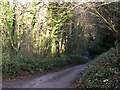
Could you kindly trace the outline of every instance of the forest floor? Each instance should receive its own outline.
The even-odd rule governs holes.
[[[8,81],[4,80],[3,83],[2,87],[5,88],[74,88],[74,84],[73,83],[76,79],[80,78],[79,74],[87,67],[87,64],[81,64],[83,65],[79,65],[70,67],[70,66],[67,68],[63,68],[62,70],[60,69],[61,70],[57,69],[55,72],[55,70],[51,72],[45,74],[44,72],[44,74],[39,76],[39,74],[34,76],[34,74],[31,78],[29,75],[26,79],[25,76],[23,79],[7,80]]]

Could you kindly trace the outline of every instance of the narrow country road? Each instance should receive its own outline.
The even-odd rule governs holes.
[[[72,86],[72,82],[78,78],[79,77],[79,73],[83,71],[87,66],[87,64],[84,64],[80,65],[68,68],[69,69],[65,69],[57,72],[52,73],[39,77],[33,79],[26,82],[23,81],[19,82],[19,81],[17,82],[6,83],[8,82],[3,83],[3,88],[74,88],[74,86]]]

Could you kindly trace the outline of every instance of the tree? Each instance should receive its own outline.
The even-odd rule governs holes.
[[[56,50],[58,54],[57,56],[61,55],[60,54],[61,48],[62,50],[64,40],[63,40],[65,36],[64,36],[66,32],[68,33],[69,31],[66,31],[65,28],[66,23],[70,23],[69,21],[72,16],[72,13],[70,9],[71,7],[71,3],[62,3],[62,4],[55,2],[51,2],[48,7],[46,19],[48,20],[47,29],[46,34],[47,32],[47,36],[48,34],[50,39],[51,37],[52,42],[51,43],[52,48],[51,46],[51,53],[54,55],[56,52]]]
[[[93,7],[88,7],[89,13],[94,16],[95,19],[94,20],[95,26],[97,30],[97,31],[94,41],[93,40],[90,46],[90,49],[95,51],[96,52],[94,53],[99,53],[99,54],[104,51],[105,51],[114,46],[115,46],[116,41],[119,42],[120,40],[120,32],[119,28],[120,24],[119,22],[120,14],[119,9],[120,11],[120,2],[113,2],[108,4],[102,3],[95,3]],[[96,45],[96,50],[95,50],[94,45]]]

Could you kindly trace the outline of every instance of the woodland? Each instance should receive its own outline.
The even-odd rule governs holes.
[[[91,2],[80,4],[77,2],[50,2],[47,4],[39,1],[22,4],[16,1],[14,2],[10,2],[3,0],[0,3],[0,41],[2,49],[2,78],[5,79],[11,78],[10,79],[23,75],[25,71],[31,74],[38,72],[43,72],[47,70],[51,70],[58,67],[60,68],[64,66],[75,64],[75,65],[89,63],[88,68],[81,74],[82,78],[79,79],[76,88],[91,87],[109,87],[118,88],[120,85],[120,2]]]

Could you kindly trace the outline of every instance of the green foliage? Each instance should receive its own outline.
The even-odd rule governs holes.
[[[49,70],[54,69],[54,68],[63,66],[71,64],[80,64],[84,63],[84,61],[83,63],[84,59],[78,56],[79,58],[80,59],[76,58],[78,59],[74,59],[68,56],[64,56],[53,58],[42,58],[41,56],[37,55],[31,54],[28,52],[19,52],[17,55],[17,56],[11,58],[9,54],[3,53],[2,58],[3,56],[2,61],[2,66],[3,78],[16,76],[24,74],[25,70],[26,71],[32,74],[33,73],[37,71],[44,72],[42,71]]]
[[[52,43],[50,43],[51,45],[51,52],[54,56],[57,50],[55,41],[56,42],[57,40],[59,43],[63,43],[62,38],[63,40],[64,32],[66,32],[65,28],[65,24],[67,23],[71,23],[69,22],[71,18],[73,15],[71,9],[70,11],[71,3],[65,3],[61,4],[56,2],[50,2],[48,7],[46,19],[48,20],[47,27],[47,35],[49,35],[52,39]],[[64,31],[61,30],[63,29]],[[61,49],[60,47],[59,49]]]
[[[41,8],[38,4],[38,2],[28,3],[22,5],[16,2],[10,3],[7,1],[2,0],[0,3],[0,23],[2,39],[1,44],[2,42],[3,51],[2,60],[3,64],[2,65],[3,73],[3,77],[9,77],[21,75],[24,71],[26,71],[30,73],[35,73],[33,72],[38,71],[43,72],[44,70],[53,69],[57,67],[64,66],[70,64],[79,64],[84,63],[85,59],[81,56],[75,56],[73,55],[69,57],[64,55],[70,47],[68,49],[67,47],[68,43],[74,43],[74,45],[70,45],[74,47],[76,46],[75,44],[79,41],[78,39],[77,39],[80,33],[82,34],[83,30],[82,25],[80,24],[76,26],[76,24],[72,25],[73,22],[71,22],[73,18],[73,12],[71,9],[73,5],[71,4],[73,3],[67,3],[67,2],[62,4],[54,2],[50,2],[47,7],[44,4]],[[75,52],[77,52],[80,44],[80,41],[78,46],[78,43],[77,48],[73,48],[71,49],[76,49]],[[41,18],[41,17],[44,12],[48,13],[47,14],[46,16],[42,16],[45,18]],[[80,32],[77,34],[76,30],[78,32],[80,28]],[[60,54],[61,57],[57,57],[59,56],[56,54]],[[47,12],[45,11],[43,10],[47,8]],[[69,38],[67,37],[71,38],[73,39],[67,39]],[[71,27],[74,26],[73,28]],[[70,33],[73,32],[75,33]],[[71,42],[66,42],[69,41]]]
[[[43,5],[41,8],[38,4],[38,2],[28,3],[27,3],[23,5],[17,3],[17,1],[12,3],[10,3],[7,1],[2,0],[0,3],[0,21],[2,36],[3,37],[2,40],[3,52],[7,52],[8,50],[11,54],[11,57],[18,53],[20,49],[21,50],[25,50],[29,52],[38,53],[42,56],[45,57],[49,57],[60,56],[56,54],[70,53],[71,49],[76,49],[72,51],[78,53],[79,46],[81,46],[81,42],[84,41],[83,37],[81,36],[83,33],[83,27],[82,23],[79,23],[79,25],[76,25],[77,21],[78,20],[74,21],[73,14],[74,14],[72,10],[70,9],[74,6],[73,4],[68,2],[64,2],[63,4],[55,2],[50,2],[47,6]],[[40,15],[43,14],[46,13],[46,15]],[[77,48],[72,48],[72,47],[76,47]],[[47,10],[44,9],[48,8],[47,9]],[[43,16],[43,18],[40,17]],[[76,22],[75,23],[75,24],[72,23]],[[55,43],[58,42],[58,44]],[[76,44],[77,42],[77,46]]]
[[[108,51],[104,53],[103,53],[95,58],[90,64],[87,69],[86,69],[82,75],[83,75],[79,82],[79,85],[77,86],[82,87],[87,87],[91,88],[95,87],[106,88],[118,88],[119,86],[120,70],[120,57],[119,59],[120,52],[118,53],[116,48],[113,48]]]
[[[15,61],[11,59],[10,55],[6,53],[3,53],[2,56],[2,66],[3,78],[5,77],[3,76],[7,77],[8,76],[12,76],[14,74],[15,75],[20,74],[19,70],[20,72],[20,68],[17,64],[16,62],[15,64]],[[17,66],[17,67],[16,68],[16,66]]]

